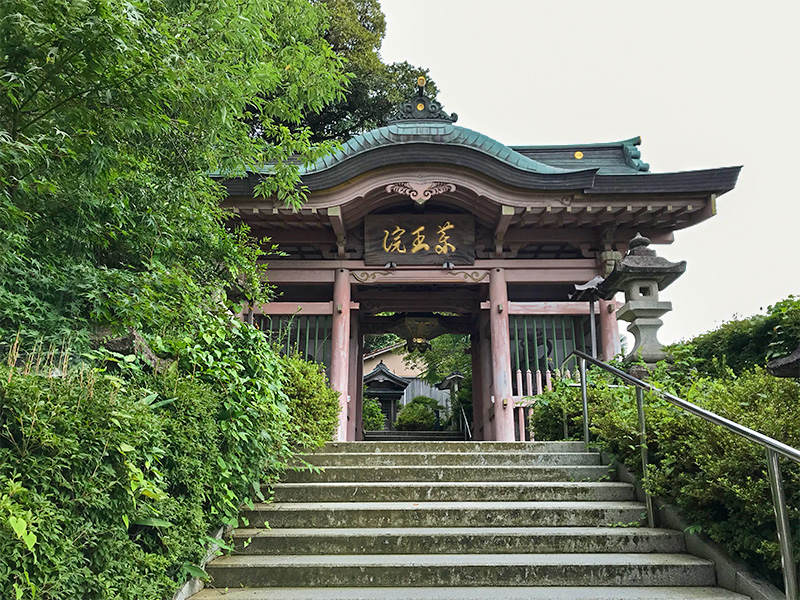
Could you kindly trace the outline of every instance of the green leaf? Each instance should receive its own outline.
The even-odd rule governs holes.
[[[182,569],[190,575],[190,576],[202,579],[207,579],[210,577],[203,569],[196,565],[189,563],[185,563]]]
[[[137,519],[134,519],[133,523],[138,525],[154,527],[160,528],[164,528],[173,527],[172,523],[162,519],[153,517],[142,517]]]
[[[30,532],[22,536],[21,537],[23,541],[26,545],[30,551],[32,551],[37,541],[37,537],[34,533]]]
[[[134,447],[124,442],[121,442],[118,447],[121,453],[127,453],[135,451]]]
[[[28,523],[23,519],[13,515],[8,517],[8,522],[17,536],[21,538],[25,535],[27,528]]]
[[[156,398],[158,398],[158,394],[156,393],[151,393],[141,400],[141,403],[148,405],[151,405]]]
[[[175,402],[176,398],[169,398],[171,399],[166,399],[161,401],[150,404],[150,408],[154,410],[161,407],[166,406]]]

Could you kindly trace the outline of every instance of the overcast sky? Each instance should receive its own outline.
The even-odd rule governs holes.
[[[789,295],[800,294],[800,185],[800,2],[691,1],[650,2],[494,0],[380,0],[388,23],[382,54],[385,61],[406,61],[430,68],[446,111],[459,113],[459,125],[482,132],[508,145],[557,144],[615,141],[642,135],[642,158],[655,173],[743,165],[737,188],[717,200],[718,215],[702,224],[676,233],[673,245],[655,247],[662,257],[688,261],[687,273],[661,295],[673,303],[674,311],[665,316],[660,338],[665,344],[706,331],[735,315],[748,316]]]

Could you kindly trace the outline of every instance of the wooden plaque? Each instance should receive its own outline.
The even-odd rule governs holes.
[[[397,215],[369,215],[365,217],[365,247],[364,260],[366,265],[384,265],[391,262],[401,265],[443,265],[446,261],[458,265],[472,265],[475,260],[475,228],[474,217],[469,215],[427,214],[399,214]]]

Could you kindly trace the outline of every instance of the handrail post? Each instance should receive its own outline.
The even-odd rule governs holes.
[[[583,413],[583,424],[584,442],[587,446],[589,443],[589,430],[588,407],[587,385],[586,376],[586,361],[584,358],[580,358],[580,373],[581,389]]]
[[[643,476],[642,480],[645,488],[645,499],[648,523],[649,527],[656,527],[655,516],[652,498],[647,488],[648,482],[648,453],[645,416],[643,402],[644,392],[642,388],[636,386],[636,399],[638,419],[639,439],[641,454],[642,470]]]
[[[465,441],[469,441],[473,438],[467,417],[462,405],[460,408],[465,429],[464,433],[465,435]]]
[[[786,600],[799,600],[796,566],[794,559],[784,490],[778,454],[771,449],[766,448],[769,480],[777,528],[778,538],[780,548]]]

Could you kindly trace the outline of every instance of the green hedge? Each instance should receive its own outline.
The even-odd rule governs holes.
[[[725,376],[729,367],[736,374],[756,366],[763,366],[769,360],[791,354],[800,344],[800,297],[789,296],[788,298],[768,307],[766,314],[728,321],[715,330],[703,334],[672,349],[682,355],[690,355],[695,361],[697,368],[704,373],[716,376]]]
[[[295,427],[297,441],[306,446],[319,446],[331,440],[338,427],[340,410],[339,393],[331,388],[322,366],[318,363],[307,361],[298,355],[283,356],[281,362],[284,374],[283,389],[289,401],[289,412]]]
[[[649,490],[678,507],[685,519],[780,585],[780,556],[763,449],[719,427],[687,414],[665,401],[646,395],[646,413],[651,466]],[[663,365],[653,376],[653,384],[719,414],[795,447],[800,447],[800,381],[773,378],[760,368],[724,379],[715,379],[682,370],[672,371]],[[590,372],[589,400],[591,431],[598,441],[635,473],[641,475],[634,391],[628,388],[610,388],[605,377]],[[565,421],[571,438],[579,438],[581,429],[580,389],[561,386],[537,398],[531,422],[538,439],[562,439]],[[790,517],[795,533],[800,522],[800,468],[793,462],[782,460]],[[800,535],[794,534],[795,553],[800,552]]]
[[[395,424],[396,429],[400,431],[429,431],[434,429],[436,420],[434,411],[441,408],[435,399],[425,396],[419,396],[415,397],[399,411]]]
[[[362,415],[363,431],[376,431],[384,429],[386,419],[381,409],[380,403],[378,399],[370,397],[364,397],[363,402]]]
[[[294,359],[279,359],[260,332],[241,323],[209,315],[199,334],[173,339],[153,339],[153,346],[163,356],[180,357],[165,371],[156,375],[139,357],[100,352],[88,363],[57,378],[0,369],[0,597],[12,599],[151,600],[171,598],[178,586],[191,575],[202,575],[199,566],[210,541],[209,534],[223,524],[236,525],[242,504],[260,497],[260,484],[280,476],[295,453],[297,441],[315,446],[330,438],[335,394],[327,387],[317,367]],[[313,393],[300,394],[300,390],[314,385]]]

